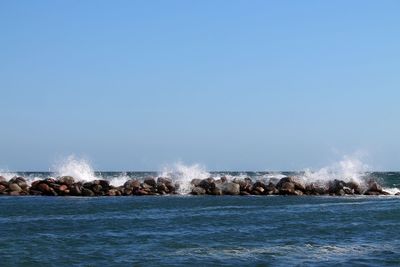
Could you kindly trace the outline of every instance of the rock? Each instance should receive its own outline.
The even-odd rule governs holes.
[[[37,195],[42,195],[42,192],[38,190],[36,190],[30,189],[29,192],[30,195],[39,196]]]
[[[95,195],[93,191],[87,188],[83,187],[82,190],[82,195],[84,196],[88,196],[90,197]]]
[[[9,186],[9,190],[12,192],[18,192],[18,193],[22,191],[22,189],[19,185],[15,183],[11,183]]]
[[[110,189],[107,193],[108,196],[116,196],[119,194],[117,192],[119,191],[116,189]]]
[[[369,186],[369,190],[368,188],[369,191],[377,192],[381,192],[383,191],[381,186],[376,182],[372,182]]]
[[[286,182],[282,184],[279,190],[280,194],[288,195],[292,195],[295,194],[295,187],[294,183],[290,182]]]
[[[149,185],[154,188],[158,185],[157,184],[154,178],[146,178],[144,181],[145,184]]]
[[[339,194],[339,191],[343,189],[346,185],[347,184],[343,181],[335,179],[334,181],[329,182],[328,187],[329,185],[329,193],[335,194]]]
[[[82,188],[81,184],[75,184],[71,186],[70,190],[70,194],[74,196],[81,196],[82,194]]]
[[[138,195],[149,195],[149,192],[146,191],[142,189],[140,189],[136,191],[135,194]]]
[[[60,186],[59,189],[60,192],[64,192],[68,190],[68,186],[64,184]]]
[[[124,186],[124,188],[135,190],[140,188],[140,181],[139,181],[135,179],[131,179],[133,180],[129,180],[125,182],[123,186]]]
[[[294,190],[293,195],[300,196],[302,196],[304,194],[303,191],[299,190]]]
[[[174,183],[172,181],[172,179],[163,177],[158,177],[157,179],[157,183],[162,183],[166,185]]]
[[[256,187],[254,190],[259,192],[260,194],[264,193],[265,189],[262,187]]]
[[[192,179],[191,184],[192,185],[196,187],[199,186],[202,181],[201,179]]]
[[[6,190],[6,186],[5,186],[1,184],[0,185],[0,194],[4,192]]]
[[[232,182],[227,182],[223,184],[222,184],[220,188],[221,189],[223,194],[232,195],[239,195],[240,193],[240,185]]]
[[[196,195],[204,195],[206,192],[207,191],[203,188],[199,186],[196,186],[192,189],[191,194]]]
[[[344,189],[341,189],[339,190],[335,193],[339,196],[344,196],[345,194],[345,193]]]
[[[210,192],[208,192],[212,195],[221,195],[223,194],[221,189],[217,187],[210,189]]]
[[[345,194],[349,195],[353,195],[354,193],[354,189],[348,188],[350,187],[344,186],[342,190],[343,190]]]
[[[84,184],[83,182],[83,187],[89,189],[91,189],[94,184],[93,182],[85,182]]]
[[[220,178],[220,181],[223,183],[227,182],[227,177],[224,176]]]
[[[169,191],[168,187],[163,183],[161,182],[157,182],[157,191],[160,193],[168,193]]]
[[[95,185],[99,185],[101,186],[103,190],[108,190],[110,186],[109,182],[110,183],[108,180],[100,179],[102,180],[96,180],[93,182]]]
[[[97,184],[93,185],[93,186],[91,190],[97,195],[102,195],[103,193],[103,188],[100,184]]]
[[[60,184],[64,184],[65,185],[70,186],[75,183],[75,181],[73,177],[71,176],[63,176],[59,178],[58,181]]]
[[[213,178],[208,178],[203,180],[202,180],[198,186],[199,186],[207,190],[208,191],[216,187],[215,182]]]
[[[9,192],[9,195],[12,196],[19,196],[20,194],[20,192],[16,191],[13,191]]]
[[[14,183],[18,185],[21,189],[26,190],[28,187],[28,185],[25,179],[26,178],[20,177],[16,177],[12,178],[9,182],[10,183]]]
[[[0,183],[5,182],[7,182],[6,178],[2,176],[0,176]]]
[[[399,196],[400,196],[400,192],[398,192],[394,195]]]
[[[295,190],[299,190],[303,192],[307,191],[306,190],[306,188],[304,184],[298,178],[290,177],[285,177],[281,179],[280,179],[278,183],[276,184],[276,188],[280,190],[285,183],[292,183],[294,187],[294,189],[292,193],[294,193],[294,191]]]
[[[43,193],[49,193],[51,191],[49,185],[46,183],[42,182],[41,184],[40,182],[36,188]]]
[[[359,184],[352,181],[347,183],[346,182],[345,186],[351,189],[352,189],[354,194],[361,194],[362,192],[362,191]]]

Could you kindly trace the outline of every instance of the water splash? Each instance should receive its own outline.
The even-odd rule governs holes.
[[[181,162],[178,162],[169,166],[165,166],[158,176],[169,178],[175,182],[179,184],[179,188],[178,192],[184,194],[190,193],[191,189],[190,182],[194,179],[205,179],[211,177],[211,174],[207,171],[205,167],[199,164],[186,165]]]
[[[95,174],[94,170],[93,169],[87,160],[81,159],[76,158],[73,154],[64,160],[59,163],[56,167],[56,173],[55,171],[56,176],[71,176],[75,178],[75,180],[80,181],[90,181],[98,179]]]
[[[325,184],[336,179],[345,181],[346,182],[354,182],[363,186],[366,182],[365,178],[370,169],[368,165],[362,162],[358,157],[352,156],[344,156],[342,160],[331,165],[320,169],[316,171],[313,171],[309,169],[306,169],[301,177],[307,184],[312,182],[316,183]]]

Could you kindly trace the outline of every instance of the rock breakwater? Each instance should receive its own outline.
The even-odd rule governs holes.
[[[335,180],[324,183],[307,183],[298,177],[286,177],[279,179],[260,180],[254,181],[250,178],[235,178],[230,180],[225,177],[216,179],[211,177],[204,179],[193,179],[190,183],[190,194],[195,195],[289,195],[297,196],[308,195],[329,195],[334,196],[357,195],[390,195],[390,193],[386,192],[378,182],[373,180],[368,181],[364,184],[360,184],[353,182],[347,182],[340,180]],[[21,196],[33,195],[38,196],[82,196],[86,197],[101,196],[134,196],[157,195],[166,195],[179,194],[179,189],[181,185],[169,178],[161,177],[149,177],[140,180],[136,179],[127,180],[122,186],[112,186],[108,180],[94,180],[89,182],[77,181],[72,176],[64,176],[56,178],[49,178],[38,180],[30,183],[23,177],[13,177],[9,181],[0,175],[0,195]]]

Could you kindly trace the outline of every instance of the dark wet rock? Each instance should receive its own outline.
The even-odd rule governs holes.
[[[85,187],[83,187],[82,190],[82,196],[88,196],[90,197],[95,195],[95,193],[91,190]]]
[[[221,189],[217,187],[210,189],[210,192],[208,192],[212,195],[222,195],[223,193]]]
[[[129,189],[135,190],[139,189],[141,185],[140,183],[141,182],[135,179],[131,179],[133,180],[129,180],[124,183],[123,187]]]
[[[354,194],[361,194],[362,192],[362,190],[359,184],[355,182],[351,181],[347,183],[346,182],[345,186],[353,190]]]
[[[291,195],[295,194],[295,186],[293,182],[286,182],[282,184],[279,189],[280,194],[287,195]]]
[[[12,192],[18,192],[18,193],[22,191],[22,189],[19,185],[15,183],[11,183],[10,185],[9,183],[9,190]]]
[[[166,185],[171,184],[173,183],[172,179],[163,177],[158,177],[157,179],[157,183],[162,183]]]
[[[50,190],[50,186],[46,183],[42,182],[38,184],[36,188],[43,193],[48,193],[52,190]]]
[[[103,193],[103,187],[99,184],[94,184],[91,190],[97,195],[102,195]]]
[[[240,195],[247,196],[252,194],[250,193],[245,191],[241,191],[240,194]]]
[[[312,183],[310,184],[308,184],[305,189],[305,193],[309,195],[321,195],[328,194],[329,192],[328,188],[325,186],[320,184]]]
[[[294,190],[306,191],[305,185],[303,183],[300,179],[293,177],[285,177],[281,179],[280,179],[278,183],[276,184],[276,188],[279,189],[280,192],[282,188],[285,183],[289,183],[293,184],[294,187],[291,193],[294,193]],[[284,189],[284,191],[286,190],[288,189]]]
[[[157,191],[160,193],[164,194],[169,192],[169,190],[167,186],[165,184],[161,182],[157,182]]]
[[[60,184],[64,184],[65,185],[70,186],[75,183],[75,179],[71,176],[63,176],[59,178],[58,181]]]
[[[203,188],[199,186],[195,186],[192,190],[191,193],[194,195],[204,195],[206,192],[207,191]]]
[[[240,193],[240,185],[232,182],[227,182],[223,184],[222,184],[220,188],[221,189],[223,194],[230,195],[239,195]]]
[[[74,196],[81,196],[82,194],[82,185],[80,184],[75,184],[71,186],[70,189],[70,194]]]
[[[209,191],[216,187],[215,182],[216,181],[212,178],[208,178],[203,180],[199,183],[198,187],[199,186],[203,188],[208,191]]]
[[[85,182],[85,184],[84,182],[82,186],[85,188],[90,189],[93,187],[94,183],[92,182]]]
[[[259,188],[265,189],[263,190],[264,192],[266,188],[266,184],[264,182],[260,181],[256,181],[253,185],[253,187],[254,189]]]
[[[202,181],[203,180],[199,179],[195,178],[197,179],[192,179],[191,184],[192,185],[196,187],[199,186]]]
[[[263,187],[258,187],[254,188],[254,191],[257,191],[261,194],[263,194],[265,190]]]
[[[399,196],[400,196],[400,192],[398,192],[394,195]]]
[[[142,189],[140,189],[136,191],[135,194],[138,195],[149,195],[149,192],[146,191]]]
[[[153,178],[146,178],[144,181],[145,184],[149,185],[154,188],[157,186],[156,180]]]
[[[349,188],[351,187],[344,186],[342,190],[343,190],[345,194],[349,195],[353,195],[354,193],[354,189]]]
[[[2,194],[7,188],[7,187],[1,184],[0,185],[0,194]]]
[[[347,184],[343,181],[335,179],[335,180],[328,183],[329,189],[329,193],[335,194],[339,194],[339,191],[343,189],[346,185]]]
[[[227,177],[224,176],[220,178],[220,181],[223,183],[227,182]]]
[[[369,190],[368,188],[369,191],[378,192],[382,192],[383,190],[381,186],[376,182],[372,182],[369,186]]]

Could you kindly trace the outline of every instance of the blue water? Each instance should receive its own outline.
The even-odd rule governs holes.
[[[400,196],[371,197],[328,197],[242,196],[204,197],[186,196],[111,197],[90,198],[69,197],[0,197],[0,266],[101,266],[133,266],[210,265],[233,266],[305,266],[400,266]]]

